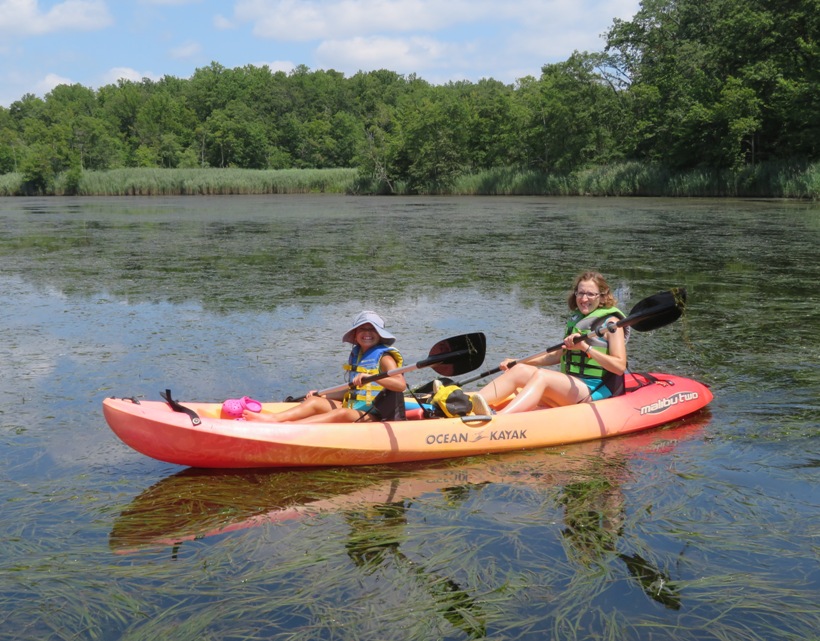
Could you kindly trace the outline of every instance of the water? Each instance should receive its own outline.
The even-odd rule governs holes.
[[[770,201],[499,198],[345,198],[336,196],[114,199],[0,199],[0,370],[2,553],[0,557],[0,639],[597,639],[818,639],[820,578],[815,537],[818,530],[818,306],[820,210],[817,205]],[[716,395],[709,411],[683,424],[627,438],[542,451],[393,467],[220,473],[185,470],[140,456],[116,440],[101,417],[100,402],[109,395],[155,398],[168,386],[182,399],[219,400],[245,395],[275,399],[337,384],[345,349],[339,339],[358,310],[374,307],[386,318],[409,362],[423,359],[434,342],[451,335],[483,330],[488,336],[487,365],[537,352],[561,338],[569,281],[585,266],[606,273],[626,311],[644,296],[679,285],[689,290],[688,313],[674,325],[632,337],[629,347],[632,369],[674,372],[706,381]],[[411,384],[427,382],[430,372],[408,373]]]

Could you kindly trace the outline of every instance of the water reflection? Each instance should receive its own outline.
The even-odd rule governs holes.
[[[454,580],[430,569],[408,557],[400,549],[404,529],[407,524],[407,512],[412,504],[408,501],[392,501],[345,512],[345,519],[350,527],[349,538],[345,545],[349,557],[365,574],[370,575],[381,569],[389,573],[389,566],[393,566],[397,571],[410,576],[430,597],[435,605],[435,611],[443,616],[450,624],[466,633],[469,639],[484,638],[486,630],[486,617],[479,602]],[[442,493],[450,495],[452,490],[445,488]],[[399,486],[394,482],[395,490]]]
[[[777,295],[791,275],[812,265],[818,231],[809,208],[792,204],[770,205],[763,216],[759,204],[706,201],[546,199],[333,199],[283,197],[230,199],[156,199],[114,200],[80,204],[62,199],[20,206],[24,215],[36,210],[37,220],[15,215],[14,200],[0,214],[8,233],[0,242],[0,256],[15,253],[13,271],[35,284],[87,296],[103,292],[128,293],[134,301],[193,300],[218,311],[237,304],[263,310],[294,299],[310,302],[323,295],[345,298],[362,291],[358,275],[366,269],[368,289],[428,293],[444,285],[478,283],[489,292],[521,287],[527,301],[565,289],[568,275],[589,261],[587,248],[575,240],[593,228],[602,248],[617,248],[617,257],[604,255],[599,266],[619,284],[660,289],[670,286],[701,286],[712,293],[720,291],[722,279],[733,281],[738,295]],[[459,228],[458,237],[444,244],[439,229],[444,219]],[[668,224],[675,231],[672,237],[658,232]],[[762,261],[771,277],[760,278]],[[134,281],[134,270],[146,272]],[[47,239],[48,252],[38,251]]]
[[[604,564],[612,554],[621,560],[647,596],[673,610],[681,608],[681,597],[669,574],[636,552],[629,554],[617,551],[617,542],[625,535],[623,526],[627,504],[621,488],[621,483],[627,481],[628,471],[621,461],[605,461],[599,468],[599,475],[594,478],[569,483],[563,486],[558,502],[563,506],[565,527],[562,533],[565,539],[568,556],[575,562],[588,567],[595,564]]]
[[[189,468],[165,478],[138,495],[116,520],[109,538],[111,549],[118,553],[132,553],[142,548],[176,546],[181,543],[268,524],[306,518],[321,513],[356,510],[364,506],[391,505],[432,493],[441,493],[455,500],[486,484],[496,483],[540,487],[563,484],[566,503],[582,507],[581,496],[588,497],[590,492],[579,493],[573,479],[595,473],[614,474],[604,483],[616,486],[628,476],[627,462],[630,458],[670,453],[677,442],[694,438],[701,434],[709,419],[709,412],[703,412],[673,427],[597,442],[580,443],[563,449],[551,448],[541,450],[425,463],[358,468],[329,468],[317,470],[300,470],[228,472]],[[578,529],[581,522],[577,513],[567,512],[568,529]],[[605,521],[607,536],[618,535],[617,521]],[[595,549],[604,550],[612,547],[596,545]],[[609,512],[598,507],[595,514]],[[585,522],[583,532],[592,531]]]
[[[116,520],[109,536],[110,549],[119,554],[130,554],[159,547],[169,548],[170,559],[177,558],[185,541],[221,540],[221,535],[276,523],[297,523],[327,513],[340,513],[349,527],[345,548],[350,559],[366,574],[395,571],[411,577],[433,597],[443,617],[472,636],[481,636],[483,629],[481,609],[456,579],[427,568],[424,561],[409,558],[401,549],[408,512],[417,502],[422,513],[429,497],[438,494],[453,508],[465,505],[476,494],[494,485],[529,487],[534,493],[558,491],[556,502],[564,511],[563,537],[568,558],[580,568],[604,563],[614,553],[650,598],[672,609],[680,608],[680,598],[670,577],[638,553],[618,553],[615,543],[623,536],[622,515],[626,507],[620,485],[630,478],[630,462],[645,456],[667,456],[679,442],[700,437],[709,418],[706,413],[676,427],[602,442],[578,444],[562,450],[553,449],[434,463],[367,468],[351,472],[350,468],[329,468],[324,470],[227,473],[188,469],[162,480],[135,498]]]

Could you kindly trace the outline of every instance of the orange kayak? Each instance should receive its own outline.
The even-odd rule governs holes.
[[[205,468],[243,468],[366,465],[439,459],[545,447],[599,439],[642,431],[675,421],[703,409],[714,398],[709,389],[697,381],[672,375],[654,373],[645,379],[642,375],[628,375],[626,395],[596,402],[510,414],[381,422],[367,422],[335,424],[265,423],[221,418],[222,403],[181,402],[182,408],[173,409],[168,402],[109,397],[102,402],[104,415],[113,432],[131,448],[154,459],[180,465]],[[262,403],[262,412],[275,413],[292,407],[294,403]]]

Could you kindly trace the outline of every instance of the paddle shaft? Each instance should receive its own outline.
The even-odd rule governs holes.
[[[557,350],[563,347],[563,342],[562,342],[543,351],[526,357],[521,359],[509,361],[506,366],[510,368],[519,363],[526,363],[530,361],[544,356],[549,353]],[[501,366],[496,367],[485,371],[456,383],[459,387],[480,379],[503,371]],[[584,336],[579,336],[574,339],[575,343],[579,342],[584,339]]]
[[[431,356],[427,358],[410,365],[390,370],[386,372],[365,377],[362,380],[362,385],[396,375],[432,366],[438,363],[455,359],[470,354],[469,348],[452,352]],[[356,387],[351,383],[321,390],[314,394],[320,396],[348,390]],[[295,402],[299,402],[305,399],[306,395],[298,398],[292,399]]]
[[[582,342],[589,334],[596,333],[599,337],[608,331],[613,333],[619,328],[635,327],[638,331],[646,331],[658,328],[673,322],[679,318],[685,303],[686,293],[685,288],[679,288],[666,292],[662,292],[644,299],[634,306],[629,316],[616,322],[599,326],[586,334],[575,337],[574,343]],[[507,363],[508,368],[518,363],[526,363],[562,348],[564,344],[561,342],[541,352]],[[499,366],[455,383],[460,386],[503,371]]]

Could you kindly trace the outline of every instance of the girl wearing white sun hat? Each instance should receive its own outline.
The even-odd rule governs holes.
[[[397,349],[392,346],[397,338],[385,328],[385,322],[376,312],[365,310],[358,314],[351,327],[342,337],[342,342],[354,344],[344,368],[346,381],[353,386],[339,395],[317,396],[315,390],[308,393],[305,399],[297,406],[277,414],[260,414],[246,411],[243,416],[246,420],[269,422],[352,422],[360,419],[377,421],[381,416],[373,407],[373,401],[382,389],[400,393],[407,387],[403,373],[380,379],[376,382],[363,383],[363,378],[400,368],[404,360]]]

